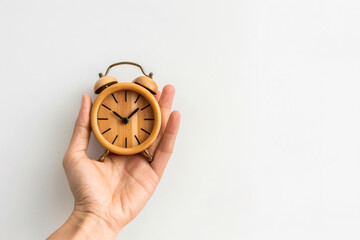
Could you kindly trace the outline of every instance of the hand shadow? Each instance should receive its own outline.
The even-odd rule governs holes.
[[[89,158],[91,159],[98,160],[101,155],[103,154],[106,149],[99,143],[93,133],[92,131],[91,134],[89,144],[87,151],[86,151]]]

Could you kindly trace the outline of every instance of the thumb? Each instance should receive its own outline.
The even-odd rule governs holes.
[[[82,97],[80,112],[76,121],[74,130],[70,144],[68,150],[68,154],[79,153],[83,153],[84,155],[89,143],[90,133],[91,132],[90,127],[90,113],[92,102],[90,97],[86,94],[85,93]]]

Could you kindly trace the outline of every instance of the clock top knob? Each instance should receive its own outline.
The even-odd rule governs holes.
[[[140,85],[148,90],[153,94],[156,94],[158,90],[158,87],[154,80],[152,78],[145,76],[140,76],[133,80],[133,83]]]
[[[94,92],[97,94],[101,93],[105,88],[111,85],[118,83],[118,82],[114,77],[110,76],[104,76],[100,75],[100,79],[97,80],[94,86]]]
[[[105,77],[102,73],[98,73],[100,78],[95,84],[94,89],[94,91],[97,95],[107,87],[114,84],[118,83],[118,82],[114,77],[108,76],[107,75],[112,67],[113,67],[126,64],[127,65],[132,65],[140,68],[140,69],[145,76],[141,76],[136,78],[133,82],[134,83],[139,85],[143,87],[149,91],[153,94],[157,93],[158,89],[157,85],[153,79],[152,80],[153,73],[146,74],[141,65],[131,62],[119,62],[113,64],[109,66],[105,73]]]

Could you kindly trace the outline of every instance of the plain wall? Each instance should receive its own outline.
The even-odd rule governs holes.
[[[173,83],[177,91],[174,108],[182,112],[182,121],[175,151],[157,191],[139,216],[120,233],[118,239],[212,239],[277,240],[360,239],[360,45],[360,2],[356,0],[273,0],[176,1],[168,0],[142,1],[90,1],[0,0],[0,68],[1,72],[0,177],[0,239],[44,239],[65,221],[73,207],[73,200],[61,163],[71,135],[80,104],[81,94],[88,93],[94,101],[93,87],[98,73],[105,71],[108,65],[118,61],[134,61],[143,65],[146,71],[152,71],[159,87]],[[111,71],[121,81],[131,81],[141,73],[131,66]],[[97,158],[104,150],[92,135],[89,154]]]

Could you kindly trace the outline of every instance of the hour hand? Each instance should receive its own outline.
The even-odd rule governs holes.
[[[117,112],[113,111],[112,111],[116,116],[123,120],[123,116],[122,118]]]
[[[140,109],[138,108],[134,110],[127,118],[130,118]]]

